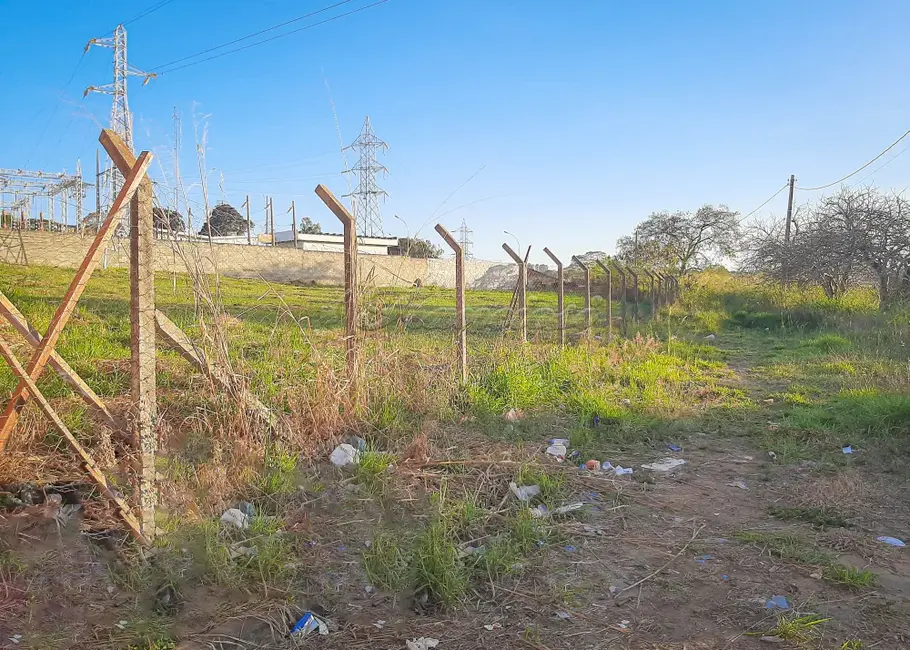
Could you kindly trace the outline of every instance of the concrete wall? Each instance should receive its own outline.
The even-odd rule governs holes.
[[[300,284],[343,285],[344,254],[332,252],[304,251],[280,247],[197,243],[193,244],[159,240],[155,246],[156,271],[187,272],[186,259],[208,272],[217,271],[228,277],[259,279],[263,278],[269,281]],[[90,236],[82,237],[77,234],[0,230],[0,262],[12,264],[30,264],[77,268],[82,261],[92,241]],[[361,282],[371,282],[376,286],[410,286],[418,279],[425,285],[454,288],[454,259],[429,260],[392,256],[363,255],[358,258]],[[517,277],[515,264],[468,259],[466,266],[466,282],[470,289],[512,289]],[[114,239],[106,252],[107,267],[127,267],[129,262],[128,241]]]

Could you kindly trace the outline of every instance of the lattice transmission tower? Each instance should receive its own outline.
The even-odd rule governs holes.
[[[147,84],[156,74],[142,71],[130,65],[127,58],[127,31],[119,24],[110,37],[90,39],[83,52],[88,52],[92,45],[113,49],[113,83],[87,87],[83,96],[93,92],[111,95],[112,99],[110,128],[124,140],[131,150],[133,149],[132,124],[132,115],[129,108],[127,80],[129,76],[140,76],[144,78],[143,85]],[[103,185],[104,209],[111,205],[123,184],[122,176],[114,165],[109,163],[103,175]]]
[[[461,225],[456,232],[458,236],[458,240],[466,258],[470,258],[473,257],[471,249],[473,242],[470,238],[474,231],[468,228],[464,219],[463,218]]]
[[[358,175],[358,187],[349,196],[353,196],[358,235],[364,236],[380,236],[384,235],[380,200],[388,194],[377,185],[376,178],[378,173],[387,174],[389,170],[377,161],[377,152],[387,150],[388,145],[373,133],[369,116],[366,116],[360,136],[347,148],[357,151],[359,155],[358,163],[349,171]]]

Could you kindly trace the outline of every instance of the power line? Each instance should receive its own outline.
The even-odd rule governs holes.
[[[907,130],[896,140],[880,153],[859,168],[843,177],[831,183],[821,186],[804,188],[800,187],[796,188],[805,191],[814,191],[826,189],[838,184],[858,173],[869,166],[884,155],[910,134],[910,130]]]
[[[131,19],[120,24],[124,27],[145,17],[170,3],[175,0],[161,0],[161,1],[151,6],[147,9],[138,15]]]
[[[760,205],[740,219],[739,219],[738,223],[741,223],[750,217],[757,212],[780,194],[783,190],[788,188],[790,182],[786,183],[772,195]]]
[[[199,57],[219,49],[247,40],[290,24],[316,15],[348,3],[353,0],[341,0],[341,1],[318,10],[240,38],[181,58],[153,68],[159,75],[168,73],[215,59],[269,42],[298,32],[303,31],[364,10],[388,1],[389,0],[381,0],[354,10],[340,14],[319,22],[315,23],[237,48],[166,70],[161,68],[168,68],[178,63]]]

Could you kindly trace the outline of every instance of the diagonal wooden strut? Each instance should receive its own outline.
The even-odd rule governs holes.
[[[138,522],[133,515],[129,506],[109,485],[104,474],[96,464],[94,460],[73,435],[40,391],[31,377],[15,356],[5,339],[0,336],[0,352],[10,366],[13,371],[20,379],[36,402],[40,409],[67,441],[73,449],[82,459],[86,470],[99,486],[104,494],[117,505],[121,516],[130,529],[133,536],[143,544],[149,543],[143,535]]]
[[[143,152],[126,178],[123,186],[70,285],[49,326],[47,332],[34,352],[27,367],[27,375],[33,383],[40,375],[49,361],[55,346],[78,301],[85,289],[87,283],[101,259],[104,250],[114,231],[113,225],[121,210],[135,193],[144,177],[152,158],[150,152]],[[18,420],[19,413],[29,397],[28,383],[23,377],[14,391],[8,404],[0,419],[0,453],[5,448],[12,430]]]
[[[101,399],[67,363],[55,350],[49,360],[49,364],[62,379],[88,404],[98,411],[106,423],[112,430],[118,430],[120,426]],[[37,348],[41,340],[40,335],[32,329],[22,313],[14,305],[4,293],[0,292],[0,315],[8,321],[12,326],[33,348]]]

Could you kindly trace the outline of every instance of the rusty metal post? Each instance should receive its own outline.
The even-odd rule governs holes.
[[[605,297],[606,301],[607,319],[607,341],[612,342],[612,270],[600,260],[596,260],[597,265],[606,273],[606,293]]]
[[[558,321],[558,329],[559,345],[565,346],[565,322],[564,299],[564,272],[562,262],[545,246],[544,251],[556,265],[557,269],[557,299]]]
[[[523,259],[507,244],[503,242],[502,247],[516,263],[518,267],[517,296],[520,326],[520,336],[523,343],[527,342],[527,270],[527,257]],[[528,253],[531,251],[529,246]]]
[[[342,223],[344,236],[344,254],[345,298],[346,327],[345,331],[346,349],[346,363],[352,396],[356,398],[359,381],[358,344],[357,340],[358,282],[356,225],[354,218],[324,185],[320,184],[316,187],[315,192],[324,203]]]
[[[464,263],[465,257],[463,248],[441,224],[436,224],[435,229],[455,253],[456,315],[456,344],[458,352],[458,364],[459,374],[462,382],[466,383],[468,378],[467,363],[466,330],[465,285]]]

